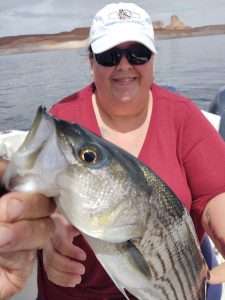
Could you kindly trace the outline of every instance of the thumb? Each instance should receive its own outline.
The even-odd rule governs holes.
[[[225,262],[215,267],[209,272],[209,276],[208,283],[213,284],[220,284],[225,283]]]

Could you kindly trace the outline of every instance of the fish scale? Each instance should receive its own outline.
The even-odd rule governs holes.
[[[54,118],[46,113],[45,109],[39,108],[36,117],[25,141],[12,158],[4,176],[3,181],[7,189],[42,193],[56,198],[58,206],[67,219],[79,230],[90,245],[100,263],[126,299],[130,299],[126,291],[133,295],[139,300],[204,300],[207,267],[202,255],[191,217],[181,202],[171,190],[153,171],[127,152],[76,124],[72,124]]]

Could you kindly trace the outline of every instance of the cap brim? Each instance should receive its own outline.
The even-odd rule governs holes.
[[[137,26],[136,25],[133,29],[130,25],[128,26],[124,26],[122,29],[121,24],[119,25],[117,29],[115,25],[109,32],[108,30],[104,36],[104,34],[100,37],[99,37],[92,41],[90,41],[91,47],[93,51],[95,54],[103,52],[122,43],[127,42],[136,42],[140,43],[144,45],[154,53],[157,53],[155,46],[154,40],[150,37],[150,34],[140,30],[137,30]]]

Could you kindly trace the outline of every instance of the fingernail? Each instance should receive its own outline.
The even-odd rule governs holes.
[[[0,227],[0,247],[5,245],[9,243],[12,239],[13,235],[11,230],[6,227],[2,227],[4,226]]]
[[[23,205],[21,201],[17,199],[10,199],[9,203],[8,204],[7,211],[7,215],[9,219],[9,220],[13,220],[17,219],[21,216],[24,209]]]

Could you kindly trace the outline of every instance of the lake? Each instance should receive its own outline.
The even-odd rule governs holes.
[[[42,104],[48,107],[65,96],[70,94],[90,82],[88,59],[86,49],[68,49],[64,50],[8,55],[4,55],[0,56],[0,111],[1,115],[0,124],[0,130],[11,129],[28,129],[38,106]],[[164,40],[158,41],[157,44],[158,53],[156,58],[155,77],[155,81],[162,85],[168,85],[176,87],[179,92],[189,97],[194,101],[202,108],[207,110],[210,102],[215,96],[218,90],[225,85],[225,35],[213,36]]]

